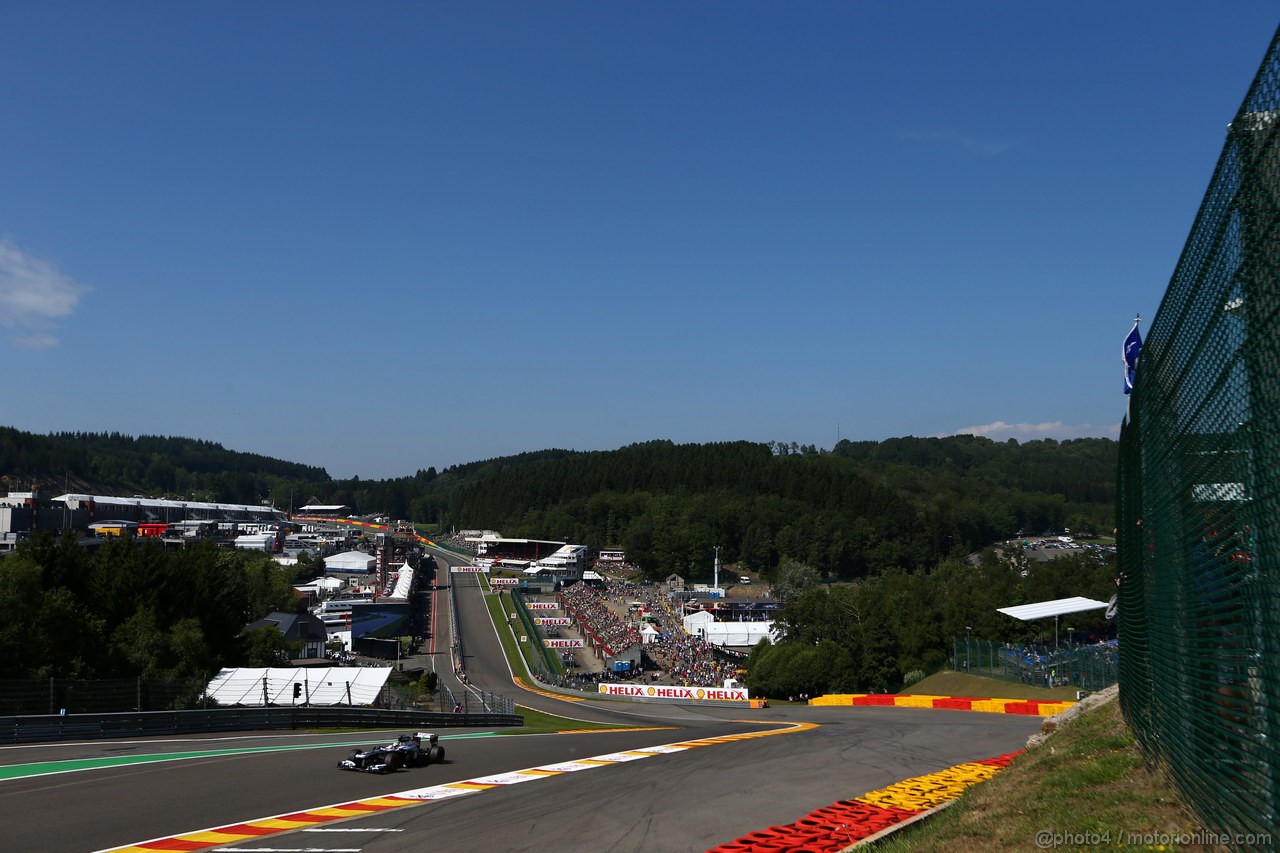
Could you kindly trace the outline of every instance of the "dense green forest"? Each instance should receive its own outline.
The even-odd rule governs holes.
[[[299,567],[281,567],[267,553],[220,549],[208,542],[181,550],[166,550],[156,543],[113,538],[94,550],[82,549],[71,534],[58,539],[43,531],[0,562],[0,666],[0,678],[208,677],[225,665],[270,665],[285,648],[279,631],[244,632],[245,626],[277,610],[291,610],[296,600],[291,586]]]
[[[822,584],[813,568],[786,562],[779,573],[787,604],[778,625],[782,636],[776,644],[762,643],[749,656],[746,680],[752,689],[772,697],[803,693],[893,691],[909,680],[910,673],[932,673],[946,664],[955,637],[1027,645],[1053,646],[1055,625],[1052,618],[1020,623],[998,612],[1000,607],[1079,596],[1106,602],[1115,591],[1115,560],[1096,551],[1076,552],[1050,560],[1032,560],[1019,548],[1003,554],[989,549],[976,560],[947,559],[928,571],[911,573],[895,568],[850,583]],[[1068,640],[1066,626],[1071,626],[1077,637],[1114,635],[1114,624],[1099,610],[1073,614],[1062,626],[1061,640]]]
[[[131,494],[246,504],[272,500],[281,489],[287,502],[291,484],[302,490],[331,481],[325,469],[278,460],[260,455],[230,451],[217,443],[185,438],[146,436],[131,437],[117,433],[64,433],[37,435],[0,426],[0,485],[17,492],[39,487],[47,494],[67,492]]]
[[[193,439],[78,433],[38,436],[0,427],[0,481],[14,491],[49,482],[44,492],[81,491],[295,506],[311,501],[349,505],[356,515],[384,514],[444,529],[490,528],[509,535],[621,548],[653,580],[678,572],[691,581],[710,580],[717,545],[725,564],[758,573],[786,597],[782,640],[752,653],[749,680],[770,694],[893,687],[913,670],[932,669],[947,658],[950,639],[968,628],[978,637],[1044,642],[1045,625],[1012,626],[994,608],[1077,594],[1107,600],[1115,582],[1112,564],[1097,552],[1029,563],[1019,549],[998,553],[992,543],[1050,532],[1107,533],[1113,528],[1116,443],[1106,439],[1001,443],[974,436],[841,443],[829,452],[787,443],[734,442],[694,445],[656,441],[600,452],[545,450],[383,480],[332,480],[324,470],[234,451]],[[241,627],[288,603],[291,576],[263,556],[206,549],[173,553],[112,543],[92,555],[63,542],[35,541],[0,562],[0,604],[10,616],[0,627],[0,677],[209,674],[221,665],[271,659],[270,639],[240,636]],[[1102,618],[1081,616],[1079,630],[1106,630]]]
[[[998,443],[982,437],[902,438],[878,442],[842,442],[829,452],[791,444],[737,442],[689,445],[657,440],[610,451],[545,450],[382,480],[332,480],[323,469],[227,450],[215,443],[182,438],[75,433],[38,436],[0,427],[0,474],[8,487],[20,491],[36,481],[93,491],[274,505],[286,509],[311,501],[352,506],[354,514],[383,514],[445,529],[491,528],[509,536],[564,540],[596,546],[619,546],[653,578],[676,572],[698,581],[710,575],[715,545],[721,546],[723,560],[769,576],[785,557],[814,566],[826,577],[852,579],[895,567],[919,572],[947,557],[974,553],[996,540],[1051,531],[1110,531],[1113,525],[1116,444],[1108,439]]]
[[[853,578],[896,567],[921,571],[948,556],[973,553],[998,540],[1065,529],[1108,532],[1112,529],[1116,444],[1106,439],[997,443],[985,438],[959,436],[941,439],[898,439],[877,444],[841,442],[830,454],[748,442],[690,445],[657,441],[606,452],[581,453],[533,461],[459,484],[453,491],[445,518],[458,528],[493,527],[508,535],[619,545],[655,579],[675,570],[695,580],[709,577],[715,545],[722,545],[722,559],[769,576],[784,557],[801,561],[834,578]]]

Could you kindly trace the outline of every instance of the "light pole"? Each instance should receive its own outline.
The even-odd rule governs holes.
[[[1069,645],[1073,645],[1073,638],[1074,628],[1068,626],[1067,630],[1069,635]]]

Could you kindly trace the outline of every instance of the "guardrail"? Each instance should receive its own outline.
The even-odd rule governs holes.
[[[459,628],[457,613],[458,612],[454,586],[455,582],[451,568],[446,561],[445,567],[446,573],[446,582],[449,598],[451,641],[451,652],[455,671],[462,671],[465,659],[462,638]]]
[[[541,673],[559,674],[559,670],[555,656],[550,649],[545,646],[545,635],[540,626],[536,624],[524,601],[524,593],[516,589],[511,591],[511,599],[520,620],[534,648],[538,650],[541,661],[538,668]]]
[[[265,707],[129,713],[14,716],[0,718],[0,743],[25,743],[67,740],[236,731],[323,728],[417,728],[522,726],[524,717],[514,714],[463,712],[459,713],[384,710],[341,706],[337,707]]]

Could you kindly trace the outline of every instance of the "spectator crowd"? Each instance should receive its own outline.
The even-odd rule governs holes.
[[[643,652],[661,673],[651,676],[656,680],[688,686],[721,686],[726,678],[735,677],[741,664],[734,656],[685,631],[676,600],[663,587],[610,579],[602,588],[579,582],[564,589],[559,595],[562,606],[597,643],[604,656],[612,656],[644,641],[638,627],[644,614],[657,632],[652,642],[643,644]],[[601,676],[591,676],[595,682],[601,680]],[[609,681],[613,676],[605,674]]]
[[[642,642],[639,631],[608,606],[600,593],[585,583],[578,583],[564,589],[559,595],[561,606],[598,645],[606,658]]]

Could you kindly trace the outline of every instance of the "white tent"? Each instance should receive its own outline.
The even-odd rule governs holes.
[[[400,569],[394,589],[390,597],[394,599],[407,599],[409,595],[412,584],[414,573],[413,568],[406,562]]]
[[[749,647],[766,638],[776,642],[777,638],[771,621],[746,622],[742,621],[717,621],[709,611],[699,611],[683,618],[682,625],[690,635],[702,638],[707,642],[718,646]]]
[[[313,593],[317,595],[331,593],[342,588],[343,582],[336,578],[322,577],[312,580],[305,584],[294,585],[294,589],[303,593]]]
[[[377,559],[372,555],[359,551],[348,551],[324,559],[326,571],[335,572],[369,572],[373,570]]]
[[[660,635],[659,631],[651,624],[646,623],[641,627],[640,632],[643,644],[649,644],[655,642]]]
[[[278,706],[313,705],[369,705],[377,699],[391,672],[391,667],[254,668],[241,667],[221,670],[206,687],[207,696],[222,705]]]

